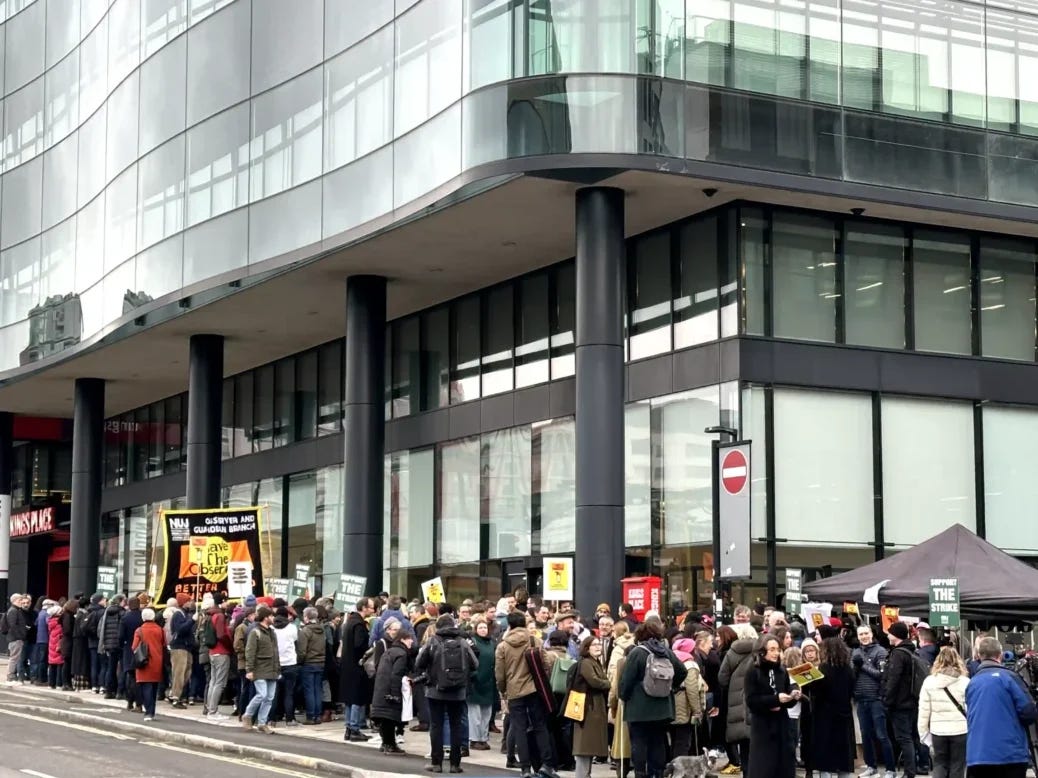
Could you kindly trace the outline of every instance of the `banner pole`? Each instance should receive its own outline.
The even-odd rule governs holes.
[[[268,556],[268,560],[272,570],[273,569],[274,563],[272,551],[272,544],[270,526],[270,508],[269,503],[263,504],[264,518],[264,526],[266,529],[266,535]],[[262,591],[266,594],[266,590],[262,581],[260,581],[259,584]]]

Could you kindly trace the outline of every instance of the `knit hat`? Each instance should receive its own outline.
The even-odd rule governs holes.
[[[94,605],[99,605],[102,600],[105,599],[104,595],[99,592],[92,595],[90,599],[90,603]]]
[[[244,607],[255,607],[257,604],[257,599],[255,595],[251,594],[245,597],[244,602]]]
[[[182,607],[191,600],[191,597],[185,593],[178,593],[175,598],[177,607]]]
[[[596,608],[596,613],[598,612],[611,613],[610,605],[607,603],[600,603]]]
[[[154,621],[156,617],[155,611],[151,607],[146,607],[141,610],[141,616],[144,621]]]
[[[802,652],[808,648],[812,647],[816,649],[816,652],[819,648],[817,642],[811,637],[805,638],[800,647]]]
[[[890,636],[897,638],[900,640],[907,640],[909,635],[908,626],[903,622],[898,621],[892,624],[887,631]]]
[[[691,655],[695,648],[695,641],[690,638],[680,638],[674,642],[672,647],[675,652],[683,652]]]
[[[179,604],[176,597],[172,597],[167,600],[166,605],[167,608],[178,608]]]

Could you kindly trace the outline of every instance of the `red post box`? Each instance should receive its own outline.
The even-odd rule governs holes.
[[[639,621],[643,621],[647,612],[651,610],[656,612],[662,616],[660,605],[662,582],[661,577],[639,577],[625,578],[621,580],[623,596],[623,601],[633,606],[635,618]]]

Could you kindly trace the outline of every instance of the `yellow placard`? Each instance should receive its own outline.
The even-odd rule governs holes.
[[[568,600],[573,598],[573,559],[566,557],[546,557],[543,561],[543,572],[545,599],[552,600]]]
[[[789,670],[791,679],[801,688],[809,684],[814,681],[824,678],[823,673],[816,667],[810,663],[804,663]]]
[[[860,615],[859,607],[857,602],[844,602],[843,607],[843,611],[845,614]]]
[[[446,602],[444,586],[440,577],[434,578],[421,584],[424,599],[429,602],[438,604]]]

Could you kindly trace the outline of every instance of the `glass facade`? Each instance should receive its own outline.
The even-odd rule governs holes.
[[[922,16],[908,0],[790,2],[775,0],[429,0],[395,4],[298,0],[290,9],[275,0],[84,3],[78,14],[38,0],[0,4],[0,116],[0,372],[48,358],[171,296],[322,241],[328,249],[364,234],[371,220],[408,213],[449,193],[470,170],[486,163],[533,156],[590,153],[649,154],[1027,206],[1038,206],[1033,180],[1038,159],[1038,95],[1025,76],[1038,64],[1038,6],[945,1]],[[843,232],[813,217],[792,214],[769,220],[767,258],[743,251],[749,301],[755,272],[779,268],[769,335],[896,348],[903,345],[894,301],[901,290],[935,315],[920,319],[903,344],[926,350],[1032,359],[1017,329],[1034,301],[1025,295],[1028,248],[958,245],[943,233],[907,236],[852,224]],[[686,256],[686,246],[732,258],[733,231],[696,224],[693,235],[656,235],[633,248],[628,285],[632,357],[638,358],[711,340],[718,307],[721,336],[737,333],[736,277],[731,264],[687,260],[666,284],[657,270]],[[504,312],[493,307],[481,330],[450,341],[445,391],[409,398],[408,410],[495,394],[568,371],[566,310],[548,311],[547,335],[537,289],[512,309],[530,316],[522,341],[505,337]],[[979,307],[992,337],[979,336],[968,296],[950,292],[978,260],[1006,280],[985,285]],[[741,319],[749,333],[765,329],[752,310]],[[914,285],[898,270],[899,258],[914,265]],[[540,360],[548,338],[548,376]]]

